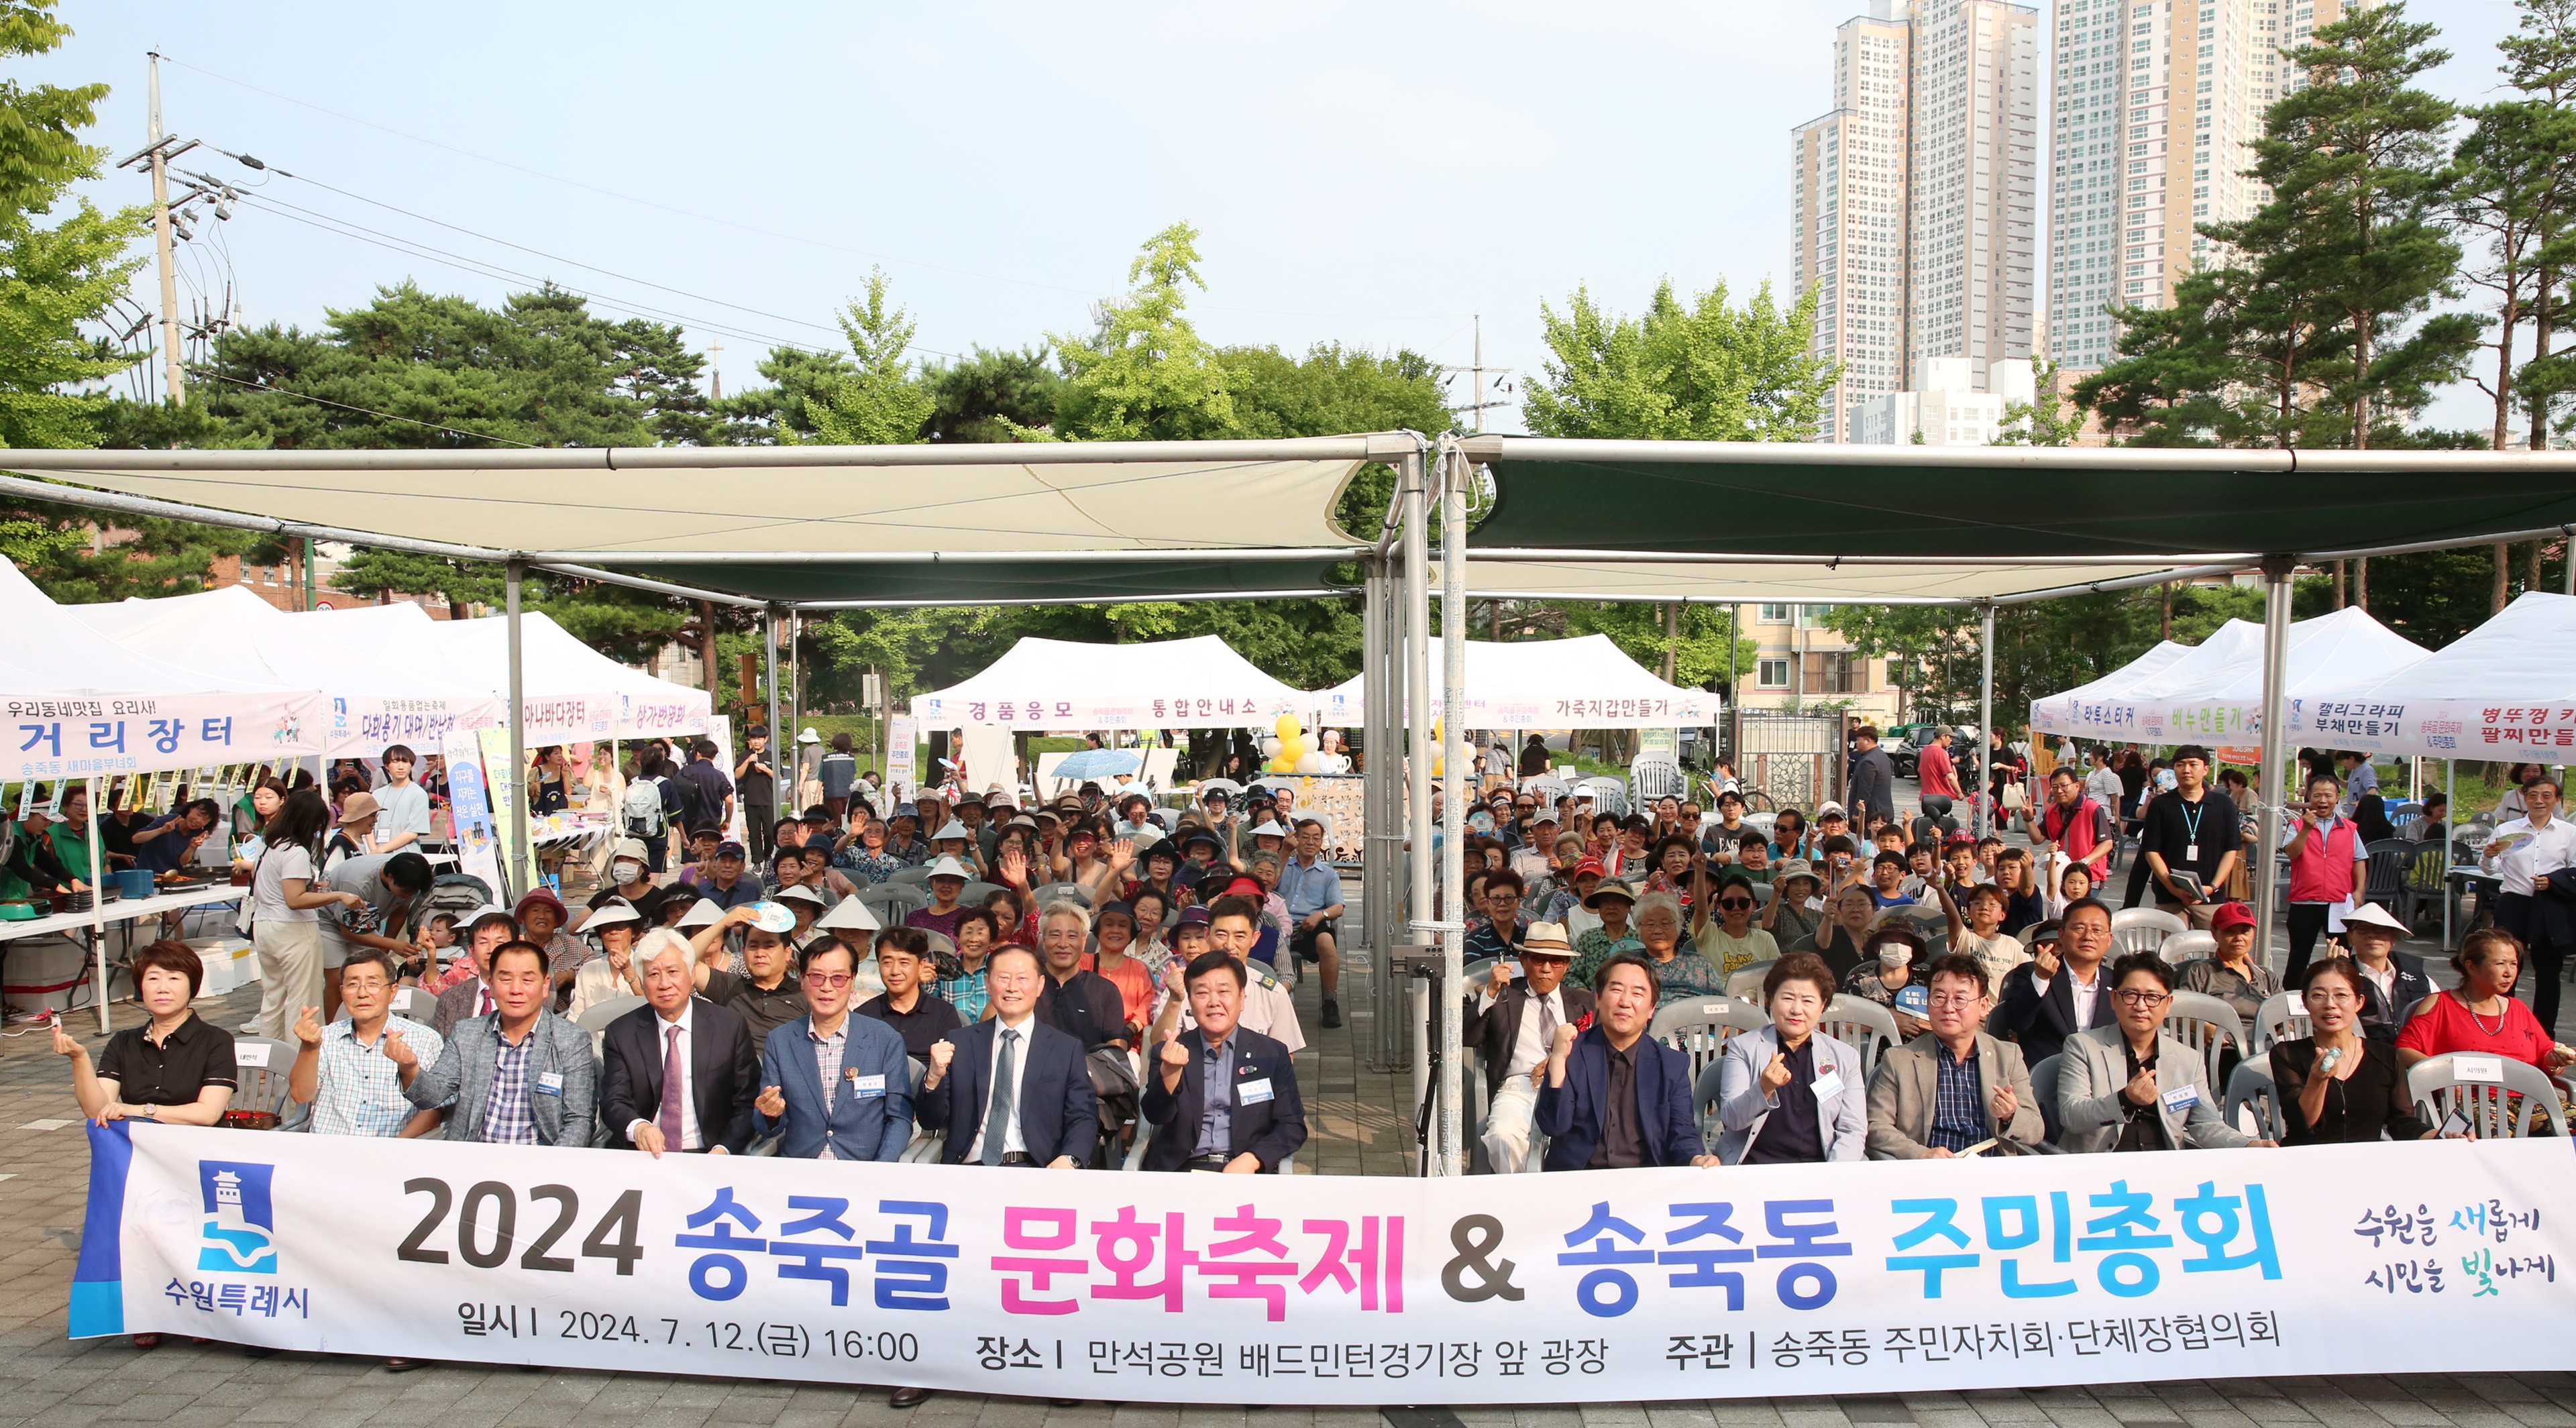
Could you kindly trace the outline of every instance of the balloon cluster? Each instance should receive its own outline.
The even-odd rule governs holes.
[[[1275,724],[1275,736],[1261,740],[1266,772],[1274,774],[1299,773],[1313,774],[1325,771],[1324,757],[1307,735],[1299,715],[1281,714]]]

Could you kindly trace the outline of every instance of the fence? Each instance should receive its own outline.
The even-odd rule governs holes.
[[[1810,811],[1825,799],[1842,800],[1846,789],[1848,716],[1840,712],[1812,714],[1738,708],[1731,712],[1737,778],[1744,784],[1767,792],[1775,808],[1796,805]]]

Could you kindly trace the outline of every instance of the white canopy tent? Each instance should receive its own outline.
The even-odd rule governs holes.
[[[2576,598],[2530,591],[2457,641],[2409,666],[2376,675],[2360,670],[2290,690],[2286,727],[2292,740],[2343,750],[2410,756],[2566,762],[2576,746]]]
[[[506,716],[496,687],[444,669],[405,664],[364,640],[334,639],[319,622],[298,622],[240,585],[202,593],[63,608],[75,619],[125,648],[201,674],[253,677],[282,687],[319,689],[323,699],[321,729],[327,754],[373,756],[395,742],[434,748],[449,729],[498,726]]]
[[[1105,645],[1025,637],[980,673],[947,689],[914,696],[909,707],[926,731],[984,726],[1019,730],[1267,727],[1283,714],[1309,715],[1315,698],[1261,672],[1215,635],[1131,645]]]
[[[2129,737],[2108,721],[2112,704],[2127,697],[2191,651],[2194,647],[2166,639],[2137,659],[2086,684],[2032,703],[2030,721],[2033,731],[2105,739]]]
[[[713,708],[709,693],[659,679],[616,662],[573,637],[541,612],[528,611],[521,616],[527,706],[526,737],[558,741],[633,739],[700,734],[706,730]],[[495,616],[469,620],[429,622],[431,638],[498,688],[508,688],[510,661],[508,620]]]
[[[1457,716],[1467,729],[1593,729],[1704,726],[1716,721],[1721,700],[1714,692],[1671,686],[1635,662],[1605,634],[1524,642],[1465,642],[1465,711]],[[1356,725],[1367,718],[1364,674],[1321,693],[1318,715],[1323,725]],[[1409,703],[1401,717],[1411,719]]]
[[[2266,645],[2263,626],[2231,619],[2200,644],[2125,688],[2084,698],[2076,727],[2049,731],[2150,743],[2238,741],[2261,736]],[[2388,629],[2356,606],[2287,626],[2285,683],[2291,697],[2396,673],[2427,659],[2428,651]],[[2033,705],[2033,726],[2039,726],[2042,701]],[[2062,703],[2081,691],[2071,691],[2056,700]]]

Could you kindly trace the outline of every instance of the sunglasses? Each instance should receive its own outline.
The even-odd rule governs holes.
[[[1717,906],[1723,909],[1750,909],[1756,905],[1752,900],[1739,898],[1719,899]]]

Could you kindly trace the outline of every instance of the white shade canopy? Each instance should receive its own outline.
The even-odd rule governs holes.
[[[100,635],[43,594],[14,565],[0,561],[0,625],[10,636],[0,652],[0,700],[5,700],[9,738],[0,742],[0,780],[41,780],[280,760],[323,752],[319,695],[312,690],[280,688],[232,675],[184,669],[134,652]]]
[[[522,663],[526,740],[541,742],[663,737],[705,732],[713,702],[707,692],[659,679],[621,664],[581,642],[539,611],[522,611]],[[508,685],[508,620],[496,615],[476,619],[428,622],[432,639],[506,693]]]
[[[1465,729],[1578,729],[1703,726],[1716,720],[1721,699],[1713,692],[1669,685],[1631,659],[1606,635],[1524,642],[1465,642]],[[1366,713],[1362,677],[1356,677],[1321,694],[1319,716],[1326,726],[1358,722]]]
[[[2073,732],[2153,744],[2252,739],[2261,735],[2264,650],[2262,626],[2232,619],[2198,646],[2120,695],[2088,701],[2091,720]],[[2291,701],[2336,688],[2387,677],[2426,659],[2429,652],[2385,627],[2356,606],[2289,625],[2284,684]]]
[[[2110,723],[2122,701],[2195,648],[2166,639],[2140,657],[2095,680],[2062,693],[2032,702],[2030,728],[2039,732],[2102,738],[2124,738],[2128,733]]]
[[[196,594],[64,607],[74,618],[129,650],[208,675],[254,678],[283,687],[318,689],[322,695],[322,731],[328,755],[377,756],[390,743],[433,748],[450,728],[478,729],[503,722],[504,706],[495,692],[450,669],[407,664],[385,648],[362,639],[334,639],[319,622],[297,622],[243,586],[231,586]]]
[[[1273,725],[1280,714],[1307,715],[1316,699],[1265,674],[1214,635],[1130,645],[1102,645],[1026,637],[979,674],[949,688],[912,697],[911,711],[929,731],[984,725],[1020,730],[1141,728],[1229,728]]]
[[[2371,677],[2361,672],[2319,688],[2292,687],[2286,730],[2299,743],[2375,754],[2567,762],[2576,746],[2576,598],[2531,591],[2455,642],[2408,667]]]

